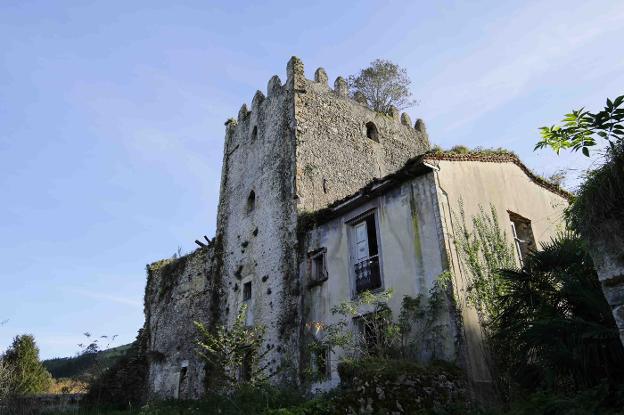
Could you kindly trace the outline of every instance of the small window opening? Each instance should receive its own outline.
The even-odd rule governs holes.
[[[360,342],[363,351],[364,351],[370,356],[378,356],[387,349],[387,327],[387,314],[390,310],[386,308],[379,311],[366,314],[356,319],[356,323],[359,330],[360,338]]]
[[[318,380],[325,380],[331,378],[330,353],[329,347],[322,347],[314,351],[314,367],[316,375]]]
[[[523,265],[525,260],[531,252],[535,250],[536,246],[530,220],[512,212],[509,212],[511,228],[517,255],[521,266]]]
[[[247,213],[248,213],[252,212],[255,208],[255,204],[256,200],[255,192],[252,190],[249,195],[247,201]]]
[[[378,131],[376,125],[372,122],[368,122],[366,125],[366,134],[368,138],[376,142],[379,142]]]
[[[187,376],[187,367],[182,367],[179,374],[178,394],[178,398],[182,399],[186,396]]]
[[[326,265],[325,260],[325,252],[320,252],[312,257],[312,279],[315,281],[323,281],[327,279]]]
[[[253,130],[252,131],[251,137],[252,141],[255,141],[257,138],[258,131],[257,126],[254,126]]]
[[[355,290],[357,294],[367,290],[374,290],[382,287],[381,279],[375,218],[375,214],[371,214],[352,225],[353,245],[352,249],[354,253]]]
[[[252,380],[253,362],[252,353],[248,351],[245,355],[242,360],[240,368],[240,380],[243,382],[248,382]]]
[[[252,292],[252,285],[251,281],[244,283],[243,288],[243,301],[247,302],[247,301],[251,300]]]

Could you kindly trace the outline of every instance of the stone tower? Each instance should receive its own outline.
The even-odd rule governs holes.
[[[413,127],[409,116],[396,110],[384,114],[371,110],[361,97],[349,98],[345,80],[339,76],[331,89],[323,68],[316,69],[314,80],[305,79],[303,63],[294,56],[288,63],[285,85],[277,75],[269,80],[266,97],[260,90],[256,92],[250,108],[242,105],[237,118],[226,121],[226,130],[219,206],[218,210],[216,255],[220,255],[220,270],[224,290],[221,302],[223,320],[231,324],[242,304],[248,305],[248,324],[264,324],[267,328],[269,370],[281,369],[282,376],[296,375],[298,364],[298,338],[301,325],[297,260],[297,218],[300,213],[317,210],[356,191],[372,180],[398,170],[407,160],[428,150],[429,144],[423,123],[419,119]]]

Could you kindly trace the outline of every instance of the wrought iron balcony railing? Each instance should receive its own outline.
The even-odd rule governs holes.
[[[381,287],[381,279],[380,274],[379,259],[378,255],[374,255],[363,260],[355,264],[354,266],[356,282],[356,293],[360,293],[367,290],[373,290]]]

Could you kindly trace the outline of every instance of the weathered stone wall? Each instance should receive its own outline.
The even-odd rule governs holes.
[[[219,291],[219,280],[214,276],[215,260],[213,247],[203,247],[179,259],[162,260],[148,266],[148,280],[145,297],[146,328],[148,335],[148,347],[147,356],[149,364],[148,383],[148,399],[171,398],[196,399],[203,395],[205,371],[203,363],[196,352],[195,342],[197,335],[193,322],[198,321],[210,326],[214,321],[213,299]]]
[[[595,265],[602,288],[608,303],[611,307],[614,318],[619,331],[621,341],[624,346],[624,235],[618,234],[617,230],[621,228],[621,218],[617,218],[616,220],[606,221],[601,226],[590,238],[590,252]]]
[[[295,109],[297,144],[296,189],[298,197],[298,209],[309,211],[317,210],[356,191],[375,178],[380,178],[401,168],[409,158],[422,154],[431,147],[422,120],[413,125],[407,112],[399,115],[398,109],[389,114],[379,113],[368,108],[365,102],[359,102],[349,97],[345,80],[339,76],[336,80],[333,91],[328,85],[327,73],[321,68],[317,69],[313,81],[305,79],[301,62],[297,61],[295,67]],[[377,141],[367,137],[367,125],[370,121],[375,124],[377,131]]]
[[[276,75],[269,82],[266,96],[259,90],[254,97],[250,111],[245,104],[239,112],[237,120],[227,123],[217,228],[218,238],[222,239],[222,275],[226,292],[223,306],[225,322],[232,324],[243,303],[243,285],[251,282],[251,297],[248,301],[248,324],[266,326],[266,348],[273,350],[267,354],[268,371],[280,371],[279,380],[296,372],[297,314],[297,277],[294,271],[296,218],[294,200],[294,161],[295,147],[293,109],[293,80],[289,63],[287,82],[283,85]]]

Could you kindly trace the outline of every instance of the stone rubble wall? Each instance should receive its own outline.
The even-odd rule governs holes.
[[[305,79],[302,62],[297,61],[295,72],[297,86],[295,90],[295,112],[297,147],[296,185],[300,211],[312,211],[320,209],[355,192],[367,184],[374,178],[379,178],[400,169],[408,159],[424,153],[431,148],[422,119],[412,124],[409,114],[393,109],[388,115],[370,109],[360,96],[359,100],[349,98],[346,81],[341,77],[337,77],[332,90],[328,85],[328,78],[324,68],[319,68],[315,71],[314,80]],[[373,122],[378,132],[378,142],[368,138],[366,124]]]
[[[607,221],[595,235],[591,237],[590,250],[604,294],[611,308],[619,333],[622,344],[624,345],[624,236],[618,235],[613,231],[621,227],[616,221]]]
[[[294,236],[296,225],[296,216],[294,206],[294,159],[293,82],[288,68],[288,76],[284,85],[276,75],[269,81],[266,95],[259,91],[254,96],[250,110],[245,104],[241,107],[237,119],[227,123],[217,228],[217,233],[222,240],[223,260],[222,272],[225,291],[223,309],[224,321],[232,325],[243,303],[243,285],[251,282],[252,295],[248,303],[248,324],[266,326],[266,344],[262,347],[271,350],[266,356],[269,371],[279,373],[275,380],[283,379],[297,371],[296,347],[297,341],[297,278],[293,271],[295,264]],[[250,201],[251,191],[255,196],[252,207]]]
[[[148,280],[145,299],[146,327],[148,334],[148,347],[147,356],[149,364],[148,383],[148,399],[171,398],[196,399],[202,396],[204,389],[205,366],[196,352],[195,341],[197,337],[194,320],[210,326],[214,321],[213,310],[211,306],[215,291],[219,289],[213,270],[215,264],[214,247],[201,248],[181,258],[159,261],[148,266]],[[187,366],[185,379],[180,380],[182,369]]]

